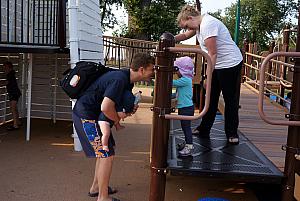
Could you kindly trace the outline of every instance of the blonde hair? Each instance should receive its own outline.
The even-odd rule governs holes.
[[[183,6],[180,12],[177,17],[177,21],[178,25],[181,21],[182,20],[187,20],[189,16],[193,16],[194,17],[199,16],[201,15],[199,11],[193,6],[189,5],[184,5],[186,6]]]

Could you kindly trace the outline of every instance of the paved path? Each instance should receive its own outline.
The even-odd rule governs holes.
[[[88,201],[97,199],[87,197],[90,183],[92,182],[94,159],[87,159],[82,152],[74,152],[71,135],[72,131],[72,126],[71,122],[66,122],[58,121],[56,125],[47,120],[32,120],[32,139],[29,143],[24,141],[25,135],[25,129],[7,133],[4,128],[0,128],[0,201]],[[119,190],[115,196],[123,201],[148,201],[149,193],[150,174],[149,167],[149,156],[152,114],[149,109],[144,106],[138,110],[137,114],[128,119],[124,123],[126,129],[114,134],[117,144],[117,155],[114,164],[111,184]],[[196,201],[200,198],[207,197],[217,197],[226,198],[232,201],[257,201],[251,190],[247,189],[245,184],[225,181],[217,179],[206,179],[199,177],[191,177],[167,176],[166,194],[165,201]]]

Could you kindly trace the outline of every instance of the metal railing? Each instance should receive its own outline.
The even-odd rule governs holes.
[[[209,108],[210,98],[211,90],[212,74],[213,70],[213,66],[209,55],[205,52],[198,48],[183,48],[169,47],[167,50],[174,53],[179,52],[192,52],[200,54],[206,59],[207,63],[207,69],[206,73],[207,79],[205,102],[204,108],[203,109],[198,116],[188,116],[180,115],[168,114],[162,115],[167,119],[187,120],[194,120],[202,118],[207,112]]]
[[[130,65],[132,61],[133,55],[139,52],[149,52],[154,55],[154,50],[155,50],[158,43],[157,42],[153,42],[141,40],[131,39],[127,38],[115,37],[107,36],[103,36],[104,52],[105,61],[105,65],[110,66],[121,68],[129,68]]]
[[[0,10],[0,43],[3,45],[24,45],[47,46],[57,46],[63,49],[66,45],[66,1],[64,0],[0,0],[1,9]]]
[[[287,66],[290,68],[294,66],[293,64],[283,62],[279,60],[281,58],[277,55],[276,59],[271,59],[267,62],[269,66],[264,68],[265,81],[264,82],[265,87],[264,90],[265,95],[269,96],[273,95],[272,99],[279,103],[283,105],[290,104],[290,103],[285,97],[286,90],[290,90],[292,83],[291,79],[288,80],[287,77],[292,77],[292,71],[286,72],[289,76],[284,77],[283,72]],[[259,80],[261,72],[260,71],[262,63],[266,57],[261,56],[249,53],[245,53],[245,58],[246,58],[244,62],[245,70],[244,74],[245,82],[249,84],[253,87],[258,90],[261,84],[260,80]],[[284,55],[279,55],[282,56]]]
[[[300,126],[300,121],[294,121],[274,120],[268,119],[264,112],[263,108],[264,92],[264,84],[261,84],[259,87],[259,96],[258,109],[260,117],[266,122],[273,125],[279,125],[296,126]],[[260,83],[265,83],[265,70],[266,66],[271,59],[272,58],[278,56],[298,57],[300,57],[300,53],[298,52],[276,52],[267,56],[264,60],[261,66],[260,73]],[[288,66],[293,68],[295,66]]]

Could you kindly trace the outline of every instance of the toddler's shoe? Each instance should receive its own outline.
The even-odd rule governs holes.
[[[180,151],[178,152],[179,154],[179,156],[184,156],[184,157],[188,156],[192,156],[192,151],[194,148],[195,147],[191,144],[186,144],[184,148]]]
[[[180,151],[184,149],[185,145],[185,143],[178,143],[176,146],[177,150]]]

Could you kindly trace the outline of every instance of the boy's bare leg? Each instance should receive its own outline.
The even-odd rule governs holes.
[[[93,193],[97,193],[98,191],[98,183],[97,170],[99,169],[99,165],[100,161],[99,158],[96,158],[95,170],[93,182],[91,188],[90,186],[90,191],[88,192]]]
[[[98,121],[99,126],[102,134],[101,141],[103,148],[103,150],[108,151],[109,151],[108,144],[109,138],[111,131],[110,125],[109,122],[105,121]]]
[[[112,166],[114,157],[112,156],[111,156],[107,158],[99,158],[100,162],[97,171],[96,169],[97,173],[99,190],[99,195],[97,201],[111,201],[111,199],[112,198],[108,197],[108,187],[111,174],[112,170]]]
[[[11,102],[10,100],[11,113],[12,111],[13,119],[13,126],[16,128],[18,128],[20,123],[19,120],[19,115],[17,105],[17,101],[13,100]]]

